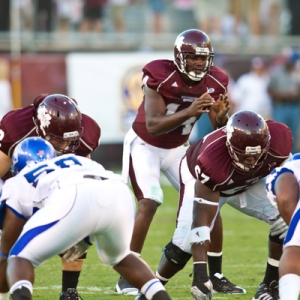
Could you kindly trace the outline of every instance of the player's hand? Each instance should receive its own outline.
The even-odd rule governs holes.
[[[187,109],[188,113],[190,117],[198,116],[203,113],[208,113],[210,108],[214,103],[215,102],[214,100],[208,92],[206,92],[198,98],[196,98],[193,102]]]
[[[270,226],[270,234],[271,236],[275,236],[279,235],[280,240],[281,239],[284,239],[286,235],[288,228],[287,224],[285,222],[281,216],[277,216],[279,217],[276,217],[275,222],[271,225]]]
[[[218,100],[214,102],[213,106],[212,107],[214,111],[216,114],[217,119],[221,120],[225,119],[224,118],[227,114],[230,108],[230,106],[228,96],[227,94],[223,95],[224,94],[220,94]]]
[[[75,260],[84,254],[92,244],[85,239],[81,241],[74,246],[69,249],[64,253],[63,257],[66,261],[70,262]]]

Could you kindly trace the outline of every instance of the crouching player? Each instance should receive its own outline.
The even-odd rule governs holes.
[[[135,207],[133,196],[129,188],[122,180],[120,176],[104,169],[101,165],[87,158],[69,154],[55,157],[55,151],[51,144],[39,137],[26,139],[17,146],[12,156],[14,177],[6,181],[3,187],[1,201],[2,206],[5,210],[3,225],[3,236],[1,248],[7,250],[13,241],[17,239],[9,252],[6,276],[12,300],[23,300],[32,299],[32,294],[34,278],[34,269],[50,258],[60,253],[64,253],[64,258],[69,261],[73,261],[85,253],[90,246],[95,243],[100,258],[107,264],[113,267],[119,274],[146,294],[147,299],[160,300],[171,300],[163,286],[145,262],[131,253],[129,247],[133,228]],[[90,220],[77,227],[78,219]],[[61,231],[70,233],[61,239]],[[41,247],[47,241],[52,241],[46,243],[48,247]],[[5,277],[2,272],[1,281]],[[1,272],[6,268],[2,265]]]

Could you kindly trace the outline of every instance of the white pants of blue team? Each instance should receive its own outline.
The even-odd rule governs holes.
[[[63,252],[89,235],[92,242],[96,243],[96,248],[99,256],[107,265],[114,266],[117,264],[130,253],[130,243],[133,229],[135,208],[135,202],[129,187],[121,181],[109,179],[105,180],[85,179],[83,183],[78,184],[68,185],[60,189],[55,189],[46,201],[45,206],[35,213],[25,225],[22,232],[11,253],[15,256],[22,257],[28,260],[36,267],[53,256]]]

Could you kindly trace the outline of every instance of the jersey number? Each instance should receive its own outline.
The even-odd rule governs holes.
[[[55,170],[49,166],[49,165],[45,163],[45,164],[38,167],[32,170],[24,175],[27,181],[35,187],[37,186],[39,178],[40,175],[45,172],[46,174],[50,173]],[[81,163],[74,157],[68,157],[66,158],[61,158],[61,159],[54,162],[58,167],[63,168],[67,168],[73,165],[81,165]]]
[[[196,120],[196,117],[191,117],[183,123],[181,124],[182,130],[181,135],[188,135],[191,131]],[[171,103],[166,106],[166,115],[170,115],[175,113],[180,105],[180,104]]]
[[[204,184],[205,182],[209,181],[210,177],[206,175],[203,173],[201,173],[201,170],[199,165],[196,165],[195,168],[195,172],[199,181]]]

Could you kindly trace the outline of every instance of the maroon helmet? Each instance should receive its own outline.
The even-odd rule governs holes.
[[[80,142],[80,138],[83,133],[82,120],[82,116],[80,111],[77,105],[74,100],[65,95],[59,94],[52,94],[47,96],[41,101],[37,107],[36,112],[36,117],[35,119],[38,130],[39,135],[47,140],[54,139],[64,141],[71,142],[67,149],[64,149],[63,152],[72,152],[79,147]]]
[[[242,173],[247,173],[247,174],[256,172],[263,164],[270,146],[270,140],[271,138],[268,127],[264,119],[258,114],[252,111],[245,110],[237,112],[230,117],[226,126],[227,139],[226,143],[230,155],[232,159],[232,163],[236,170]]]
[[[195,81],[200,81],[205,75],[208,71],[211,66],[212,66],[214,53],[213,48],[211,44],[210,39],[207,34],[200,30],[196,29],[191,29],[185,31],[178,35],[175,42],[174,47],[174,62],[180,72],[185,74],[191,79]],[[194,72],[187,72],[186,67],[187,66],[186,59],[186,55],[198,55],[207,56],[206,66],[201,74],[197,74]]]

